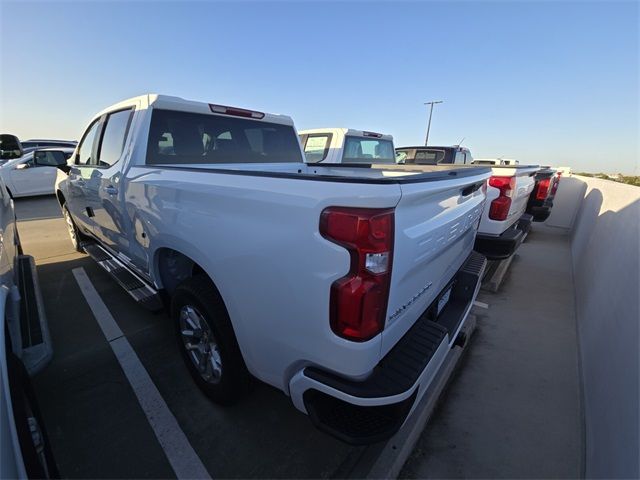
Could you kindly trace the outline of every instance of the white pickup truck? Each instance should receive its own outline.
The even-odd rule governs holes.
[[[398,429],[435,376],[448,351],[454,346],[476,295],[486,259],[471,250],[485,199],[484,186],[490,173],[488,168],[451,169],[444,167],[396,170],[382,165],[306,165],[293,123],[289,117],[165,96],[147,95],[120,102],[93,117],[69,163],[60,166],[57,195],[75,246],[86,251],[138,301],[150,308],[160,308],[162,298],[170,309],[185,362],[199,387],[215,401],[227,405],[242,396],[252,375],[281,390],[320,428],[348,442],[365,443],[388,437]]]
[[[483,213],[475,244],[475,250],[483,254],[489,259],[496,260],[508,258],[515,252],[526,236],[530,227],[533,217],[525,212],[530,195],[535,185],[535,175],[540,170],[540,166],[526,165],[505,166],[497,165],[491,167],[492,173],[488,183],[487,194],[487,206]]]
[[[324,128],[299,131],[299,135],[307,163],[316,163],[333,164],[338,163],[395,164],[395,156],[392,136],[368,131],[343,128]]]

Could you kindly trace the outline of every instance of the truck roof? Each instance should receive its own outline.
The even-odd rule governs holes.
[[[452,149],[469,151],[469,148],[459,145],[441,146],[427,145],[429,146],[421,145],[416,146],[410,146],[396,147],[396,150],[400,150],[423,149]]]
[[[52,142],[71,143],[79,143],[75,140],[70,140],[56,139],[52,139],[32,138],[34,139],[30,139],[26,140],[20,142],[22,143],[35,142]]]
[[[301,135],[315,134],[326,133],[335,133],[339,132],[345,136],[370,137],[375,138],[379,138],[385,140],[393,141],[393,136],[388,134],[383,134],[375,132],[362,130],[353,129],[338,127],[333,127],[329,128],[319,128],[302,130],[298,132]]]
[[[497,157],[493,158],[477,158],[474,160],[491,161],[500,161],[513,162],[517,162],[517,160],[516,159],[500,157]]]
[[[138,103],[142,109],[147,108],[154,108],[220,115],[212,110],[212,105],[227,107],[259,113],[263,117],[251,117],[252,120],[269,122],[293,126],[294,124],[291,117],[284,115],[268,113],[242,107],[237,107],[219,103],[212,101],[211,103],[189,100],[174,96],[149,93],[127,99],[112,105],[104,109],[92,118],[96,118],[104,114],[119,108],[124,108],[134,103]]]

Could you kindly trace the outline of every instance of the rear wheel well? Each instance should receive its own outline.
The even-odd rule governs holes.
[[[161,248],[157,254],[157,270],[162,286],[170,296],[178,285],[187,279],[199,274],[203,274],[208,276],[203,268],[193,260],[187,256],[175,250],[168,248]],[[213,284],[213,279],[209,278]]]

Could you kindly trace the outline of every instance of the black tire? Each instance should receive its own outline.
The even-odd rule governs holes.
[[[249,390],[251,383],[251,376],[247,369],[240,350],[225,306],[219,293],[209,278],[202,273],[186,280],[176,287],[172,297],[171,306],[171,315],[176,327],[179,345],[186,365],[199,388],[211,399],[215,402],[222,405],[230,405],[236,402]],[[216,345],[216,353],[221,364],[219,377],[206,380],[196,365],[196,360],[192,357],[193,353],[187,350],[186,339],[181,330],[181,313],[191,307],[205,320]]]
[[[8,356],[8,363],[9,381],[15,424],[23,460],[28,478],[59,478],[59,473],[51,449],[49,441],[31,382],[28,374],[21,361],[11,353]],[[36,429],[39,434],[40,440],[37,448],[32,433],[32,428]]]
[[[85,239],[84,235],[80,232],[72,218],[70,213],[66,206],[67,205],[62,205],[62,211],[64,219],[66,224],[70,239],[75,251],[82,253],[84,252],[84,250],[81,245],[81,244]]]

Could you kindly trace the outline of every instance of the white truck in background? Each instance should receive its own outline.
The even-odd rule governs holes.
[[[487,204],[483,213],[475,243],[475,250],[481,253],[491,260],[496,260],[508,258],[515,252],[526,236],[530,228],[533,217],[525,213],[530,196],[535,186],[535,175],[540,170],[540,166],[535,165],[520,165],[508,166],[496,165],[491,167],[492,173],[488,183],[487,192]]]
[[[168,304],[184,360],[197,385],[213,400],[224,405],[235,401],[244,393],[252,375],[282,391],[321,429],[350,443],[371,443],[388,437],[398,430],[436,376],[450,349],[465,338],[460,334],[476,296],[487,259],[472,250],[485,199],[484,186],[491,172],[487,167],[454,168],[423,165],[418,169],[384,165],[306,163],[290,117],[160,95],[145,95],[114,104],[93,117],[68,163],[60,166],[56,192],[75,248],[86,251],[139,303],[154,310]],[[365,137],[377,141],[379,158],[393,162],[393,146],[384,137]]]
[[[474,249],[493,261],[507,258],[515,252],[528,233],[533,216],[525,213],[530,196],[536,184],[535,176],[540,166],[520,166],[518,160],[497,158],[489,159],[474,159],[468,148],[456,145],[447,147],[433,146],[417,146],[396,148],[396,159],[399,165],[418,167],[420,165],[449,165],[463,169],[482,165],[492,168],[492,174],[487,186],[487,202],[478,231]]]
[[[472,161],[471,163],[477,165],[505,166],[512,166],[519,165],[519,161],[514,159],[500,158],[479,158]]]
[[[367,131],[343,128],[324,128],[299,131],[300,139],[307,163],[322,163],[326,164],[347,163],[363,163],[367,164],[376,163],[395,164],[395,158],[393,136]]]
[[[460,145],[453,145],[451,146],[408,146],[396,148],[396,162],[399,164],[411,165],[409,164],[422,165],[447,165],[451,164],[460,165],[469,165],[475,162],[469,149]]]

